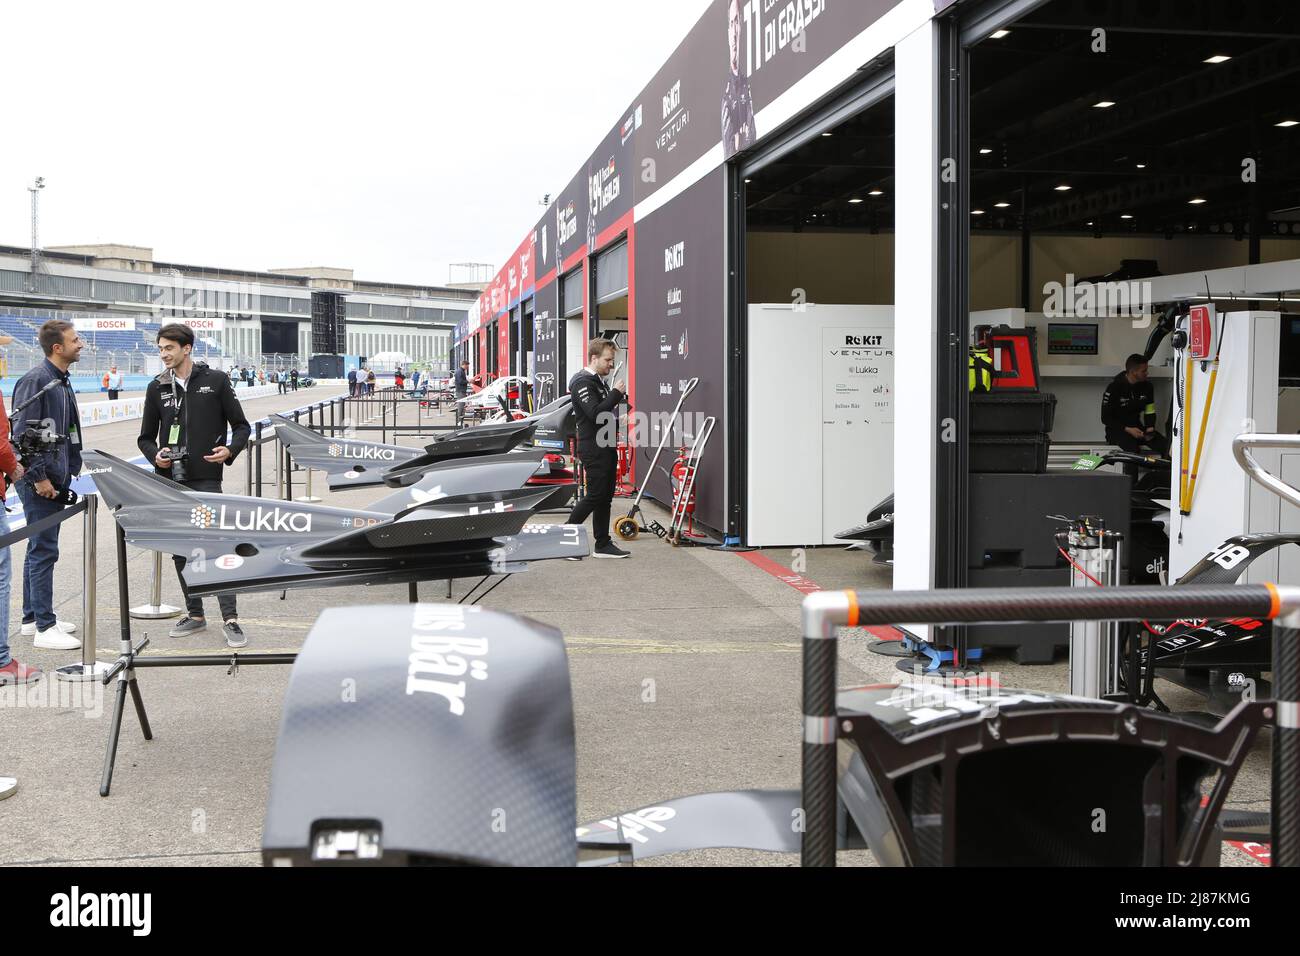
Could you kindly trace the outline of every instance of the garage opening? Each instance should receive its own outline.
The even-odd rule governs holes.
[[[744,497],[744,541],[757,547],[838,544],[835,534],[866,522],[869,511],[892,493],[894,441],[894,252],[893,231],[894,111],[886,75],[881,75],[850,105],[831,106],[782,152],[740,169],[738,189],[743,195],[743,284],[739,320],[743,325],[746,394],[740,399],[746,445],[744,486],[732,490]]]
[[[581,266],[568,273],[560,280],[559,297],[559,311],[561,318],[557,350],[559,365],[559,380],[564,384],[559,394],[567,393],[569,380],[585,365],[586,330],[584,326],[584,294],[583,283],[584,271]]]
[[[594,306],[592,318],[592,337],[604,337],[616,342],[621,352],[620,361],[624,361],[626,356],[628,323],[628,250],[626,241],[621,241],[599,254],[595,261],[595,273]]]
[[[1264,1],[1132,4],[1052,0],[975,38],[969,53],[969,137],[962,145],[969,174],[969,328],[1004,325],[1029,338],[1043,413],[1037,423],[1013,427],[1006,409],[992,416],[971,397],[967,567],[971,587],[1066,585],[1069,573],[1053,546],[1054,515],[1097,515],[1126,536],[1123,581],[1147,584],[1169,582],[1232,533],[1277,529],[1300,516],[1253,515],[1247,479],[1231,457],[1231,438],[1241,430],[1300,431],[1300,380],[1287,377],[1300,363],[1295,291],[1300,285],[1300,115],[1294,94],[1300,79],[1300,7]],[[1065,651],[1069,630],[1060,624],[977,632],[971,645],[1004,645],[1022,661],[1047,660]],[[1203,306],[1212,347],[1203,357],[1174,346],[1173,327],[1190,332],[1191,309]],[[1206,436],[1194,498],[1179,473],[1191,460],[1199,431]],[[1143,394],[1130,418],[1103,411],[1103,395]],[[1156,464],[1094,463],[1121,451],[1168,457]],[[1206,401],[1212,365],[1218,370],[1213,402]],[[1023,515],[1013,529],[997,513]],[[1260,573],[1286,575],[1276,560]]]

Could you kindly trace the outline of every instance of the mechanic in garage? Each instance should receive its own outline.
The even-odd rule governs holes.
[[[1134,353],[1126,359],[1125,370],[1116,375],[1108,384],[1102,397],[1101,416],[1107,441],[1125,451],[1140,453],[1146,450],[1162,455],[1168,453],[1168,439],[1155,431],[1156,413],[1154,390],[1148,378],[1149,366],[1144,356]]]

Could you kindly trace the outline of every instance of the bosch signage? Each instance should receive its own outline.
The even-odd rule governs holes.
[[[91,317],[74,317],[74,327],[79,332],[120,331],[136,331],[135,319],[131,317]]]

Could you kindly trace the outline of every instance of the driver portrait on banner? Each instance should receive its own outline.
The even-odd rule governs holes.
[[[721,122],[724,152],[726,159],[750,146],[756,138],[756,127],[752,96],[748,78],[741,66],[741,0],[730,0],[728,7],[728,27],[729,71],[721,102]]]

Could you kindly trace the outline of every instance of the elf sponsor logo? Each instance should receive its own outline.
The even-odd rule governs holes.
[[[664,251],[664,259],[665,273],[670,272],[682,267],[684,264],[684,250],[685,244],[683,240],[673,245],[666,247]]]
[[[620,830],[629,839],[642,844],[648,843],[650,835],[665,833],[667,828],[663,824],[675,818],[676,810],[669,807],[649,807],[634,812],[601,820],[589,827],[578,827],[575,834],[580,838],[594,832],[616,832]]]
[[[488,679],[488,660],[489,647],[487,638],[473,638],[445,633],[463,631],[466,626],[466,614],[477,612],[478,608],[466,608],[461,606],[417,605],[413,612],[406,694],[427,693],[439,695],[447,701],[450,714],[462,717],[466,710],[466,681],[445,679],[468,677],[481,681]]]
[[[305,533],[311,531],[312,516],[308,513],[284,511],[277,507],[265,508],[261,506],[251,509],[230,508],[223,504],[218,511],[216,526],[224,530],[232,530]],[[191,521],[200,527],[210,527],[212,509],[206,505],[192,511]],[[205,510],[207,524],[200,524],[195,514]]]
[[[50,925],[54,927],[123,927],[131,929],[133,935],[138,937],[151,935],[152,893],[81,893],[78,885],[73,885],[68,893],[56,893],[51,898]]]

